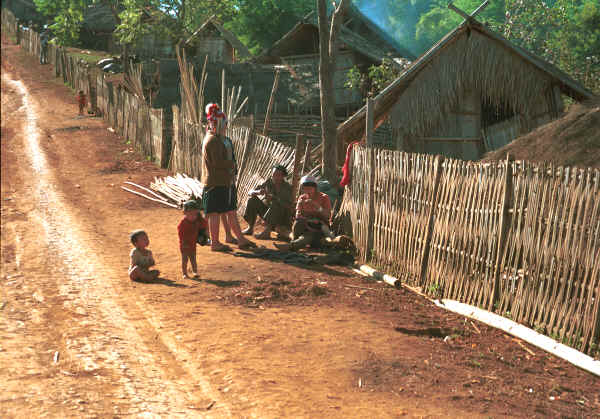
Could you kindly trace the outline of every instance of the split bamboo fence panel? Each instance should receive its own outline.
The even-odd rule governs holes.
[[[502,258],[499,307],[498,312],[517,321],[528,325],[585,352],[598,343],[600,324],[600,171],[596,169],[555,168],[550,165],[537,165],[527,162],[513,163],[513,188],[506,245]]]
[[[470,304],[487,307],[491,299],[494,285],[496,261],[498,250],[504,188],[503,175],[507,165],[495,164],[482,165],[458,160],[446,160],[442,165],[439,188],[433,215],[433,229],[430,245],[430,254],[423,286],[430,293],[442,297],[454,299]]]
[[[350,187],[346,189],[340,209],[342,213],[348,213],[350,216],[354,242],[359,253],[358,256],[360,260],[366,261],[368,254],[366,256],[368,228],[367,214],[369,205],[365,198],[368,194],[367,190],[368,186],[366,179],[368,179],[368,155],[367,150],[363,147],[353,147],[351,158],[352,164],[352,175]]]
[[[170,167],[172,171],[184,173],[191,177],[200,179],[202,170],[202,142],[204,135],[204,130],[202,126],[191,121],[185,119],[179,107],[173,105],[173,124],[174,128],[172,142],[172,154]]]
[[[413,284],[418,284],[420,280],[422,254],[431,206],[433,206],[434,170],[434,156],[397,153],[387,150],[378,150],[375,160],[376,168],[375,178],[374,211],[374,243],[371,261],[402,277],[404,281]],[[397,260],[402,260],[402,264],[396,264]]]
[[[242,151],[242,161],[237,162],[243,169],[238,175],[237,187],[238,205],[238,212],[243,215],[248,197],[248,192],[270,177],[274,165],[281,164],[287,168],[289,174],[293,172],[295,149],[279,142],[275,141],[268,137],[253,133],[247,128],[239,127],[229,133],[239,133],[232,138],[236,152],[241,149]],[[241,154],[237,154],[238,158]],[[239,143],[236,147],[236,142]]]

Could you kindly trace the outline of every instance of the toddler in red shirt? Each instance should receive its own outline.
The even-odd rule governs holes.
[[[196,201],[186,201],[183,206],[184,216],[178,225],[178,230],[180,250],[182,258],[182,270],[183,278],[188,279],[187,266],[189,260],[191,265],[193,277],[196,278],[198,277],[196,258],[196,246],[200,237],[205,237],[207,225],[206,220],[201,216]]]
[[[83,115],[84,114],[84,110],[87,104],[87,98],[83,90],[79,90],[77,97],[77,101],[79,106],[79,115]]]

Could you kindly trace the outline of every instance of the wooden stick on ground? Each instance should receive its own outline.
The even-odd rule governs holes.
[[[179,208],[178,206],[165,201],[160,200],[153,198],[149,196],[136,191],[134,191],[125,187],[121,186],[122,189],[129,192],[140,196],[150,200],[153,201],[158,202],[163,204],[177,209]]]
[[[471,320],[470,322],[473,327],[477,332],[479,334],[481,334],[481,332]]]

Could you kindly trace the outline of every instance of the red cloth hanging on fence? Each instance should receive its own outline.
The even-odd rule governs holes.
[[[351,179],[350,166],[349,168],[351,153],[353,146],[359,143],[360,143],[360,141],[356,141],[354,142],[349,144],[347,148],[346,156],[344,164],[342,168],[343,177],[340,183],[340,187],[344,187],[350,183]]]

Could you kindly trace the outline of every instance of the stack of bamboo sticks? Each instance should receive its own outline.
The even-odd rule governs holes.
[[[184,174],[177,173],[175,176],[169,176],[162,178],[155,178],[150,185],[150,189],[132,182],[124,182],[128,187],[121,186],[121,188],[129,192],[147,199],[175,208],[183,208],[183,203],[191,199],[199,199],[202,195],[202,187],[199,181]],[[132,187],[136,188],[139,190],[132,189]]]
[[[182,113],[193,123],[199,125],[201,124],[204,105],[204,93],[207,77],[207,69],[208,55],[205,58],[200,80],[199,86],[194,75],[194,68],[192,64],[188,63],[186,56],[185,50],[177,46],[176,51],[178,63],[180,71],[181,81],[180,85],[182,100]]]

